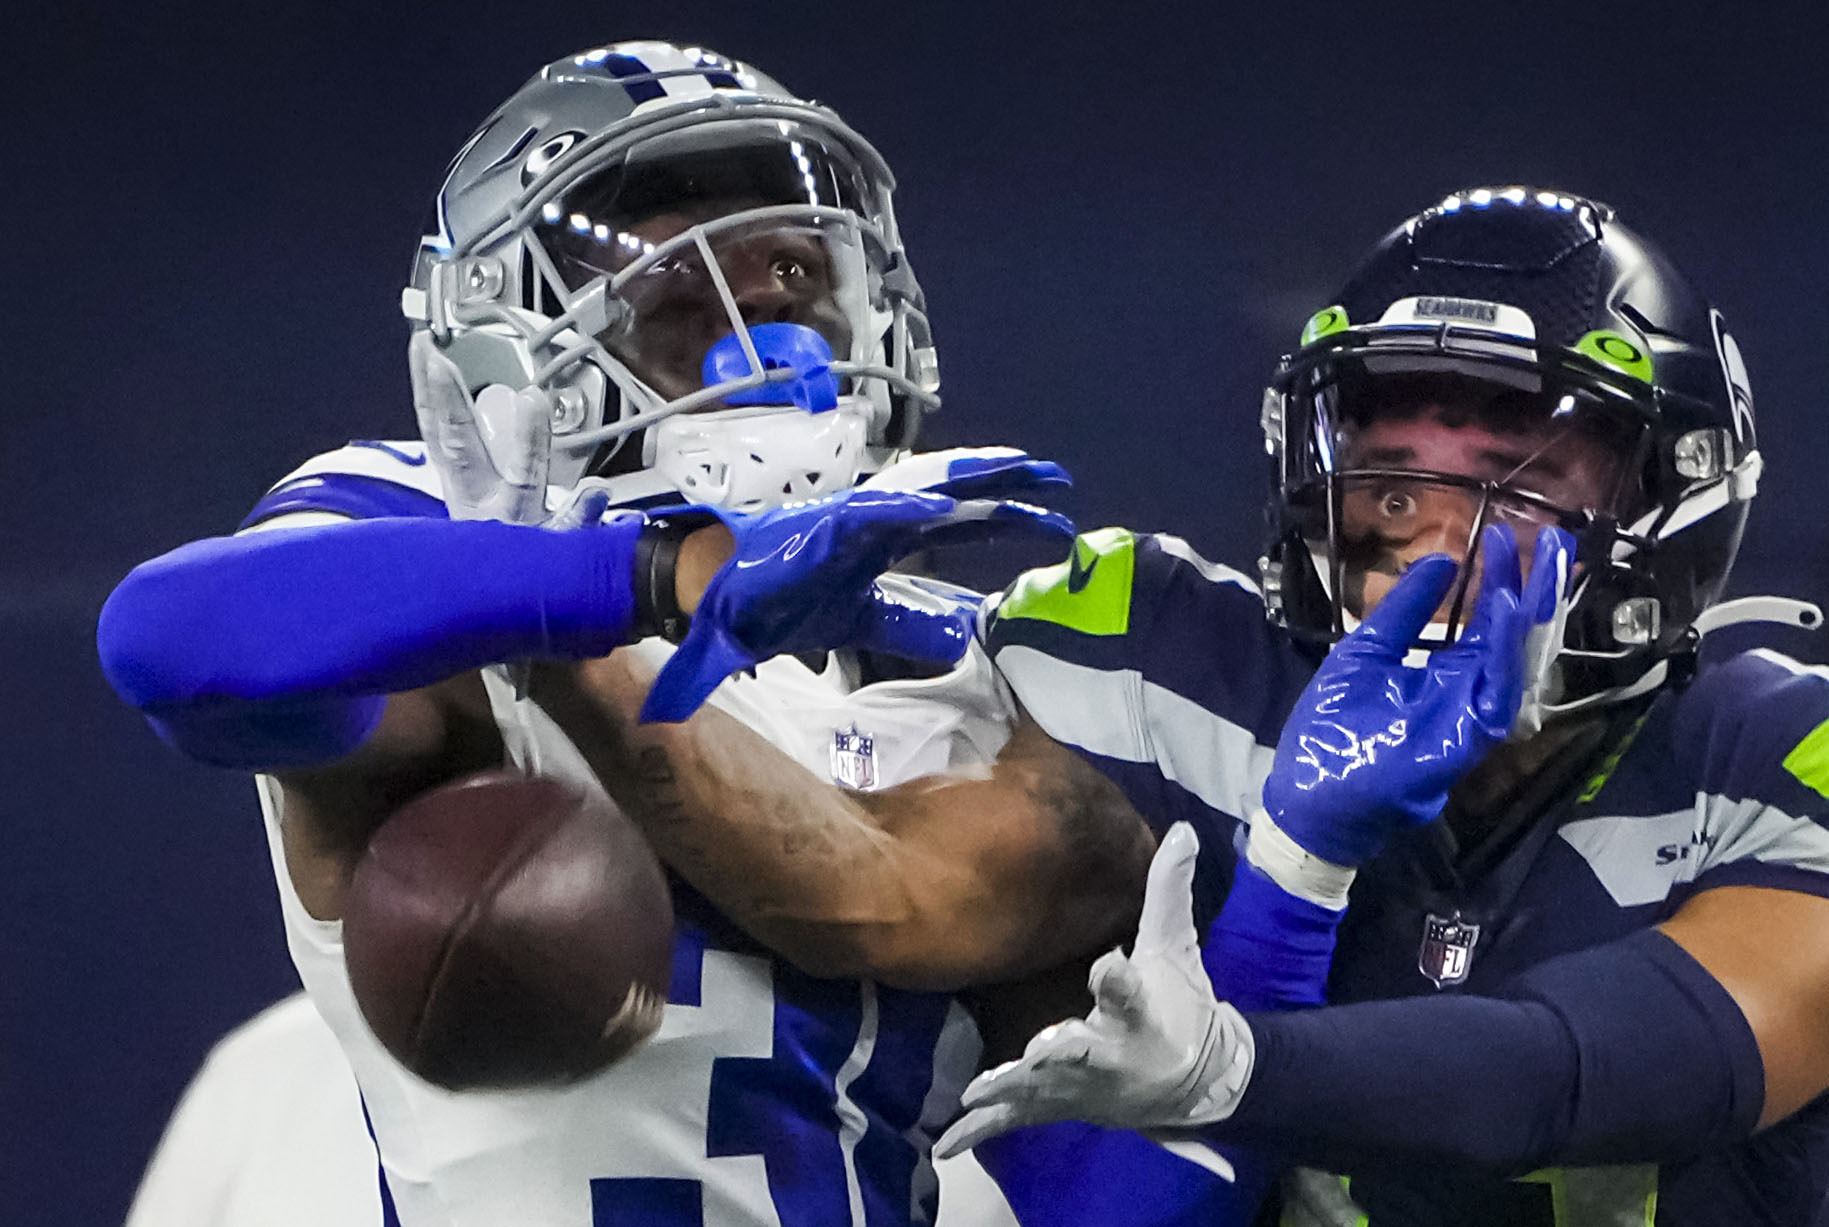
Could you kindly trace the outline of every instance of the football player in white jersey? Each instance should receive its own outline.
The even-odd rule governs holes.
[[[1113,807],[1115,840],[1051,820],[1046,829],[1021,805],[985,812],[982,838],[996,856],[963,857],[906,829],[884,847],[920,860],[899,899],[878,890],[887,865],[857,867],[853,914],[835,919],[826,891],[793,905],[806,874],[835,867],[775,858],[739,890],[686,841],[656,842],[684,883],[674,996],[658,1034],[608,1072],[563,1089],[485,1096],[441,1092],[406,1072],[377,1045],[356,1010],[341,957],[341,888],[369,833],[399,801],[443,779],[506,760],[599,788],[599,778],[650,830],[669,808],[702,808],[702,796],[668,801],[562,670],[534,678],[535,703],[516,696],[526,679],[468,670],[436,686],[392,696],[366,741],[331,764],[259,777],[289,943],[311,1000],[342,1043],[386,1176],[368,1172],[358,1200],[406,1223],[927,1222],[934,1212],[925,1149],[977,1059],[977,1039],[956,1002],[928,990],[1014,977],[1107,945],[1133,921],[1148,832],[1091,768],[1046,773],[1028,759],[1038,740],[978,649],[912,677],[867,652],[835,654],[821,669],[784,655],[724,683],[695,726],[723,739],[760,734],[794,760],[775,785],[788,793],[810,772],[867,801],[873,790],[941,773]],[[1005,449],[907,457],[921,416],[938,403],[932,341],[890,206],[891,179],[878,154],[830,112],[719,55],[657,43],[619,44],[566,58],[542,70],[465,145],[441,195],[403,304],[417,326],[411,365],[426,444],[360,443],[310,462],[273,488],[244,524],[244,533],[312,526],[380,515],[540,522],[572,499],[581,481],[624,508],[688,498],[741,513],[845,488],[1002,495],[1054,479],[1050,469]],[[887,578],[895,606],[938,620],[969,618],[970,596],[937,582]],[[672,649],[658,639],[613,654],[604,676],[644,689]],[[885,972],[899,986],[815,978]]]

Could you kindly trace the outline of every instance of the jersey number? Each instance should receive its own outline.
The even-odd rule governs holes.
[[[778,1223],[785,1227],[908,1221],[916,1153],[901,1134],[915,1122],[874,1120],[865,1114],[852,1095],[876,1089],[866,1084],[920,1073],[900,1058],[917,1055],[931,1076],[932,1044],[939,1027],[897,1025],[893,1040],[878,1049],[878,989],[854,982],[815,980],[776,962],[772,1002],[757,1000],[756,978],[719,974],[751,958],[705,951],[699,935],[683,927],[676,948],[671,1003],[705,1010],[707,1022],[732,1024],[721,1036],[726,1053],[710,1058],[704,1160],[713,1169],[719,1159],[758,1155],[766,1178],[766,1204],[759,1204],[750,1165],[710,1192],[702,1180],[670,1177],[605,1177],[591,1180],[593,1227],[706,1227],[709,1196],[711,1222]],[[883,1188],[860,1185],[858,1170],[868,1167]],[[882,1199],[885,1188],[900,1194],[866,1210],[865,1202]],[[922,996],[879,990],[895,999]],[[882,1071],[877,1056],[900,1069]]]

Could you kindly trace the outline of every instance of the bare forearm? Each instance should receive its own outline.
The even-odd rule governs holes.
[[[281,825],[287,864],[297,893],[311,915],[324,921],[341,917],[343,892],[374,830],[401,804],[422,792],[470,772],[501,765],[505,752],[479,675],[469,674],[417,691],[391,695],[375,733],[349,757],[324,767],[279,774],[283,798]]]
[[[861,929],[899,924],[908,917],[901,852],[854,796],[815,778],[729,715],[709,707],[682,724],[640,724],[635,718],[649,681],[648,670],[627,652],[579,665],[551,663],[537,668],[531,693],[576,744],[616,802],[641,827],[660,857],[746,931],[812,971],[851,972]]]
[[[644,830],[660,857],[751,935],[815,975],[866,975],[904,988],[943,989],[1015,978],[1110,945],[1132,929],[1154,838],[1114,785],[1027,719],[1020,720],[989,772],[918,779],[875,793],[850,793],[806,771],[737,720],[709,706],[682,724],[639,725],[636,718],[650,678],[647,668],[628,651],[580,665],[550,664],[536,670],[533,695],[578,745],[611,794]]]

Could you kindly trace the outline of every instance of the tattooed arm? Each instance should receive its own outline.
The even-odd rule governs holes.
[[[1154,841],[1146,825],[1107,779],[1024,717],[987,774],[929,777],[875,793],[851,793],[812,775],[728,714],[707,706],[683,724],[638,724],[634,717],[651,678],[633,653],[619,652],[597,661],[539,666],[531,692],[581,749],[613,797],[643,828],[660,857],[757,939],[813,975],[863,975],[902,987],[936,989],[1010,979],[1116,943],[1132,930]]]

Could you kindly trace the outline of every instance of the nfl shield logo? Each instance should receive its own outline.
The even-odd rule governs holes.
[[[1463,921],[1458,912],[1451,918],[1444,918],[1431,914],[1427,916],[1418,958],[1418,969],[1438,988],[1463,982],[1469,973],[1472,952],[1479,935],[1481,926]]]
[[[854,724],[849,730],[834,730],[830,757],[831,775],[835,782],[852,789],[862,791],[873,789],[879,781],[873,735],[860,732]]]

